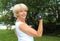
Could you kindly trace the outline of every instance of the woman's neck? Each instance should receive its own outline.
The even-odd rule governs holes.
[[[19,18],[17,18],[17,21],[25,22],[25,19]]]

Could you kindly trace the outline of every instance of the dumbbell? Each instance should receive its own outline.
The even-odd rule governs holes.
[[[43,17],[42,13],[38,13],[36,16],[38,20],[43,19]]]

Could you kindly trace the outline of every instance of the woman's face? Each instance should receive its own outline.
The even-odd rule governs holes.
[[[24,19],[26,18],[27,14],[27,10],[23,8],[22,7],[18,13],[18,17]]]

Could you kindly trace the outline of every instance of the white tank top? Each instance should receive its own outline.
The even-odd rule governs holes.
[[[24,22],[16,22],[15,24],[15,28],[16,34],[18,38],[18,41],[34,41],[33,36],[31,36],[23,32],[19,29],[19,26]]]

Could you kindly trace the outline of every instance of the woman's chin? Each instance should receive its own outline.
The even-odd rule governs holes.
[[[23,19],[26,19],[26,17],[23,17]]]

